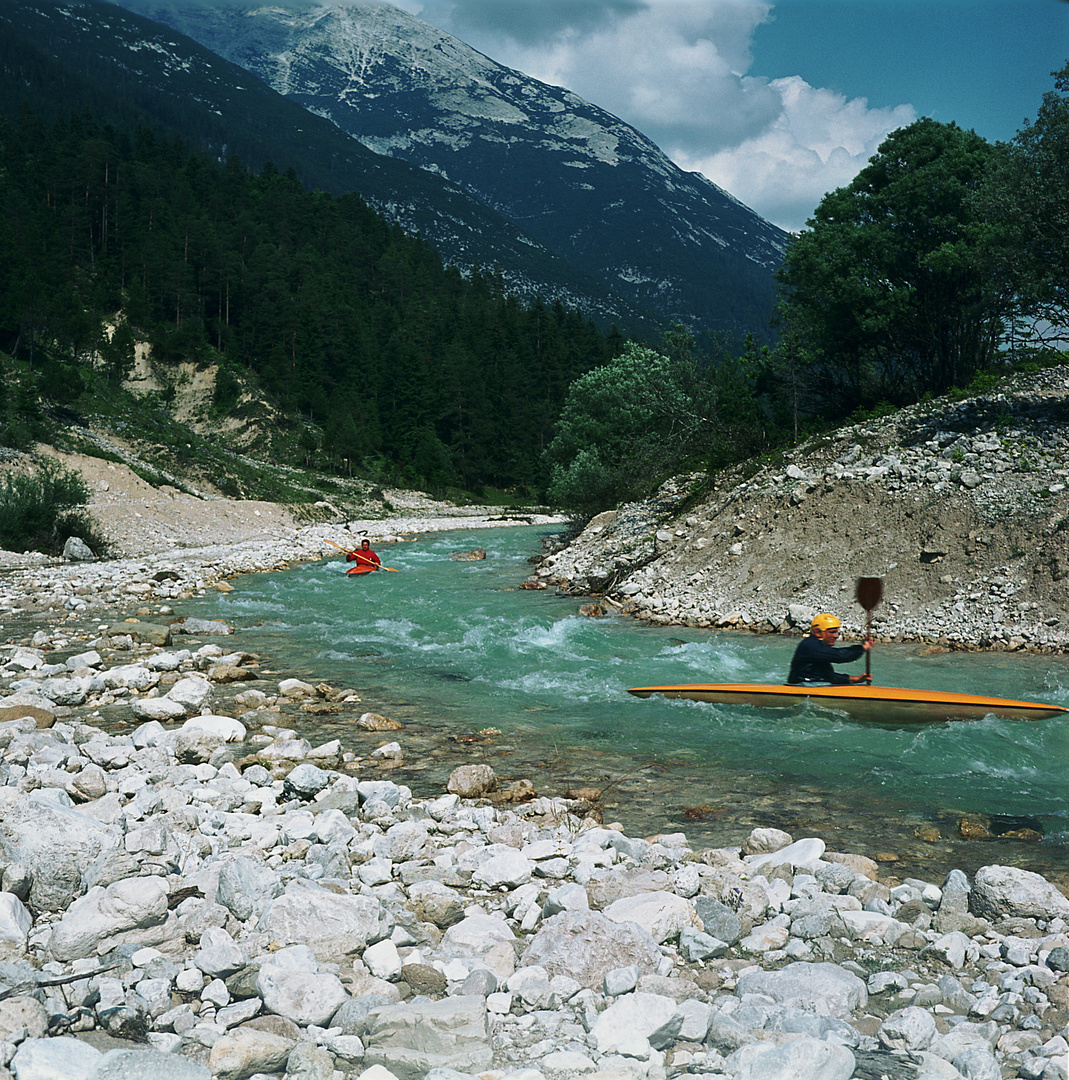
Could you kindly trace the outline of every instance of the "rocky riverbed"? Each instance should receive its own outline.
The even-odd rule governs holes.
[[[955,869],[939,882],[879,877],[877,864],[862,854],[827,851],[823,840],[756,828],[741,847],[693,850],[682,833],[636,838],[586,817],[584,801],[533,797],[531,784],[501,789],[490,765],[460,766],[439,798],[420,801],[388,778],[389,741],[362,759],[333,742],[314,747],[286,724],[286,707],[329,693],[296,679],[252,683],[256,660],[215,643],[186,649],[159,624],[124,622],[60,664],[47,647],[6,646],[0,671],[9,690],[0,707],[0,1075],[25,1080],[164,1077],[414,1080],[716,1077],[821,1080],[879,1077],[1064,1080],[1069,992],[1069,899],[1038,875],[1006,866],[984,866],[971,880]],[[127,733],[111,734],[93,721],[104,702],[129,708]],[[335,699],[353,702],[356,691],[337,689]]]
[[[937,882],[887,877],[865,853],[828,851],[822,839],[756,828],[742,846],[694,850],[683,833],[637,838],[591,814],[597,792],[539,798],[531,782],[500,783],[488,764],[460,766],[438,798],[418,799],[389,776],[398,752],[387,718],[360,711],[358,690],[265,676],[256,656],[227,650],[227,624],[181,617],[182,599],[227,585],[226,576],[319,556],[330,527],[316,526],[280,540],[176,551],[120,562],[27,566],[7,572],[0,594],[4,621],[33,632],[0,649],[0,1080],[257,1078],[403,1080],[652,1080],[683,1075],[731,1080],[844,1080],[880,1077],[1065,1080],[1069,994],[1069,899],[1042,876],[1009,866],[950,871]],[[303,711],[336,704],[356,711],[362,728],[382,731],[380,746],[360,756],[335,741],[313,746],[300,735]],[[404,523],[366,523],[379,544],[402,538]]]
[[[75,563],[0,553],[0,866],[0,1080],[200,1079],[419,1080],[650,1080],[687,1075],[728,1080],[868,1080],[874,1078],[1066,1080],[1069,1028],[1069,901],[1058,885],[1012,865],[948,871],[932,881],[893,878],[864,852],[828,851],[824,840],[758,827],[740,846],[694,849],[683,832],[637,838],[596,817],[597,791],[542,798],[529,781],[499,782],[488,763],[459,767],[438,797],[419,799],[389,777],[398,756],[388,718],[360,712],[359,689],[311,684],[264,671],[259,657],[228,649],[225,623],[182,618],[183,600],[230,587],[226,578],[324,556],[325,542],[364,532],[380,547],[422,530],[518,523],[516,517],[420,505],[393,519],[301,527],[280,510],[195,499],[177,510],[150,493],[120,499],[121,468],[99,482],[124,559]],[[606,603],[651,621],[783,630],[815,607],[848,610],[854,573],[884,575],[888,600],[878,613],[880,635],[1007,648],[1064,649],[1065,376],[1047,372],[1002,401],[981,399],[859,428],[728,482],[703,503],[678,483],[647,504],[606,515],[540,569],[531,583],[606,594]],[[381,741],[366,753],[302,738],[301,716],[334,705],[351,710]],[[196,513],[196,547],[179,517]]]
[[[801,629],[817,611],[834,610],[854,634],[863,627],[866,613],[853,602],[856,577],[877,576],[884,581],[884,600],[874,613],[874,631],[879,640],[922,641],[948,647],[1065,652],[1069,641],[1069,376],[1065,366],[1018,378],[995,392],[962,401],[940,399],[810,440],[775,461],[755,462],[718,477],[710,489],[700,477],[681,477],[665,485],[654,498],[597,516],[569,546],[547,556],[527,587],[554,586],[573,595],[601,595],[612,609],[655,623],[777,632]]]

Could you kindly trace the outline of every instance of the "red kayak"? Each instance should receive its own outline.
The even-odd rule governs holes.
[[[353,576],[373,573],[376,571],[377,567],[369,565],[358,565],[348,569],[345,574],[348,576]]]

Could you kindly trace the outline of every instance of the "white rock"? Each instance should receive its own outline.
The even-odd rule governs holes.
[[[913,1005],[893,1013],[886,1018],[880,1026],[877,1036],[882,1046],[892,1050],[925,1050],[930,1046],[936,1034],[935,1018],[925,1009]]]
[[[278,1034],[253,1028],[242,1028],[225,1035],[215,1041],[211,1048],[208,1063],[212,1076],[224,1080],[242,1080],[257,1073],[275,1073],[283,1070],[294,1046],[294,1041]]]
[[[605,918],[617,923],[634,922],[647,931],[658,944],[676,936],[685,927],[702,930],[702,923],[693,906],[684,898],[670,892],[660,891],[644,893],[629,897],[624,897],[610,904],[604,911]]]
[[[922,954],[930,954],[937,957],[954,969],[960,969],[964,966],[970,942],[969,938],[963,933],[959,931],[952,931],[941,936],[922,950]]]
[[[313,697],[317,696],[315,687],[299,679],[293,678],[288,678],[279,682],[278,687],[278,693],[285,697],[292,698]]]
[[[225,978],[243,969],[248,963],[248,956],[225,929],[218,927],[208,927],[201,936],[199,949],[193,958],[194,965],[202,972],[210,977]]]
[[[313,1024],[324,1027],[336,1011],[350,997],[337,976],[330,973],[314,973],[290,970],[273,963],[266,963],[261,968],[256,981],[257,990],[267,1010],[303,1026]]]
[[[766,923],[756,927],[747,935],[741,939],[738,946],[742,951],[750,953],[761,954],[784,948],[790,936],[789,928],[772,923]]]
[[[11,942],[24,947],[34,920],[18,897],[9,892],[0,892],[0,942]]]
[[[415,821],[404,821],[391,826],[385,833],[375,838],[373,846],[374,853],[381,858],[396,862],[407,861],[417,856],[426,846],[429,836],[429,831],[426,823]]]
[[[188,708],[181,703],[165,696],[155,698],[147,697],[137,699],[131,703],[132,713],[135,719],[145,721],[155,721],[161,724],[172,722],[182,719],[188,715]]]
[[[101,1051],[78,1039],[64,1036],[44,1039],[29,1039],[20,1044],[11,1062],[12,1073],[20,1080],[92,1080],[103,1056]]]
[[[743,972],[737,981],[736,994],[740,997],[747,993],[757,993],[766,995],[779,1004],[802,1009],[816,1014],[843,1017],[866,1004],[868,999],[865,983],[855,975],[833,963],[812,963],[796,961],[777,971],[754,970]]]
[[[385,939],[367,947],[364,951],[362,958],[364,963],[375,977],[390,980],[401,974],[403,962],[395,944],[391,939]]]
[[[32,878],[28,906],[37,912],[65,910],[81,891],[83,871],[103,854],[118,849],[122,834],[117,827],[103,823],[86,813],[26,797],[13,787],[0,787],[0,846],[9,861],[24,865]]]
[[[384,911],[379,900],[371,896],[339,894],[306,881],[297,880],[291,883],[284,894],[268,903],[256,927],[283,945],[302,943],[310,944],[322,958],[338,957],[363,950],[369,943],[387,936]]]
[[[209,705],[214,693],[213,685],[201,675],[190,675],[178,680],[167,692],[164,696],[184,706],[189,713],[196,714]]]
[[[102,673],[104,684],[110,688],[122,687],[140,691],[146,690],[158,682],[158,675],[143,664],[129,664],[117,666],[107,670]]]
[[[244,725],[239,721],[233,718],[212,714],[199,714],[188,719],[182,726],[182,731],[202,731],[221,738],[224,742],[240,742],[245,739],[247,731]]]
[[[54,929],[49,945],[50,953],[59,960],[67,961],[94,955],[106,943],[125,932],[163,924],[168,913],[168,894],[166,881],[155,876],[124,879],[106,887],[95,886],[69,907]]]
[[[638,992],[617,997],[603,1012],[598,1014],[590,1030],[591,1037],[595,1038],[599,1054],[618,1053],[621,1044],[636,1036],[646,1039],[651,1046],[659,1049],[670,1045],[678,1035],[683,1023],[683,1016],[673,999],[655,994]]]
[[[970,909],[978,916],[994,920],[1005,917],[1049,919],[1058,916],[1069,916],[1069,899],[1039,874],[1013,867],[993,865],[980,868],[975,875],[970,901]]]
[[[804,866],[819,859],[823,856],[826,846],[824,841],[817,838],[807,838],[795,842],[783,848],[771,852],[746,856],[744,862],[753,870],[780,865]]]
[[[888,916],[875,912],[851,910],[840,908],[839,914],[853,940],[871,941],[878,938],[885,944],[892,944],[904,933],[910,929],[908,925]]]
[[[735,1080],[809,1080],[849,1080],[854,1071],[855,1059],[851,1051],[844,1046],[819,1040],[808,1036],[802,1036],[777,1046],[761,1043],[745,1046],[730,1057],[728,1066],[734,1065]]]
[[[473,883],[489,889],[502,888],[516,888],[531,880],[535,865],[518,850],[511,848],[479,864],[473,874]]]

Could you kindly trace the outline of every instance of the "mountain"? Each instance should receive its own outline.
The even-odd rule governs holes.
[[[653,143],[624,122],[562,88],[550,86],[497,63],[449,35],[387,3],[364,2],[336,5],[300,0],[264,5],[166,0],[125,0],[125,4],[169,25],[258,76],[286,98],[331,121],[371,149],[443,176],[574,266],[669,320],[738,334],[765,330],[773,306],[773,272],[780,264],[788,236],[702,176],[679,169]]]
[[[631,334],[655,326],[655,318],[601,280],[565,261],[493,209],[445,178],[396,158],[375,153],[330,122],[268,87],[261,79],[172,29],[102,0],[8,0],[0,5],[0,113],[13,118],[26,103],[49,123],[88,109],[99,122],[131,135],[141,126],[170,138],[177,137],[219,161],[233,156],[257,172],[270,162],[283,171],[292,168],[305,186],[338,195],[354,191],[391,220],[433,244],[445,261],[462,270],[498,267],[507,286],[523,297],[539,296],[580,310],[606,327],[614,322]]]

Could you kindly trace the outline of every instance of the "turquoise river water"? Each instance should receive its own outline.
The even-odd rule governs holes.
[[[787,637],[652,626],[622,617],[584,618],[578,599],[519,589],[544,531],[531,526],[434,534],[381,549],[384,564],[398,570],[346,579],[341,556],[235,580],[236,590],[183,605],[183,613],[226,618],[236,628],[233,646],[260,654],[266,672],[354,688],[366,709],[399,720],[406,765],[387,774],[422,796],[437,796],[457,763],[486,761],[504,782],[526,777],[542,795],[582,786],[601,788],[605,822],[619,821],[631,835],[684,831],[695,848],[739,843],[756,824],[780,827],[798,836],[819,835],[830,847],[879,857],[887,872],[939,881],[948,869],[1009,862],[1069,882],[1069,720],[1023,721],[995,719],[895,727],[861,723],[810,707],[776,710],[632,697],[626,687],[694,682],[782,682],[796,641]],[[968,692],[1069,705],[1069,658],[963,652],[924,657],[919,646],[878,645],[871,660],[874,680],[889,685]],[[356,729],[351,714],[302,717],[300,733],[315,743],[336,737],[361,756],[390,737]],[[965,817],[986,822],[995,833],[1026,826],[1044,838],[964,840],[958,824]],[[450,554],[484,546],[484,561],[452,561]]]

